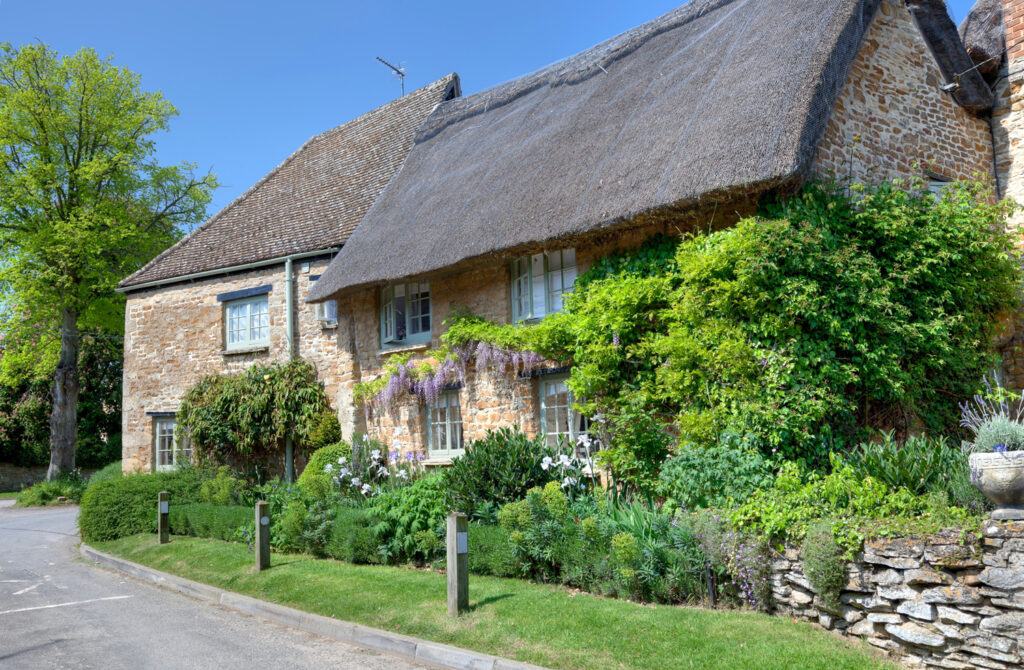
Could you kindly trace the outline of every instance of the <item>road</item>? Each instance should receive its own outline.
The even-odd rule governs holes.
[[[379,670],[429,667],[255,618],[149,585],[81,560],[77,550],[76,507],[13,509],[8,501],[0,501],[0,670],[85,669],[110,670],[179,669],[330,668]]]

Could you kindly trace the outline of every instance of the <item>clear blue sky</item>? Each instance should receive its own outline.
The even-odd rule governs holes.
[[[414,89],[455,70],[461,76],[464,95],[480,91],[576,53],[682,4],[682,0],[589,0],[490,2],[483,0],[451,2],[341,1],[185,0],[0,0],[0,40],[17,45],[40,40],[64,54],[88,46],[141,75],[144,89],[161,91],[180,111],[169,132],[158,138],[159,159],[165,163],[188,160],[217,173],[222,184],[209,211],[211,215],[251,186],[311,136],[349,120],[400,95],[399,83],[374,56],[407,66],[406,90]],[[974,0],[952,0],[947,4],[958,25]]]

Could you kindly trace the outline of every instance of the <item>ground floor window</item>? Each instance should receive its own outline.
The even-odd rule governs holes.
[[[459,393],[456,389],[442,394],[432,403],[427,407],[428,449],[429,458],[453,458],[464,453],[462,418],[459,403]]]
[[[584,459],[588,457],[587,450],[580,442],[579,437],[589,431],[589,420],[573,408],[575,401],[572,392],[567,385],[568,375],[540,377],[539,386],[542,431],[549,446],[557,446],[561,441],[570,444],[575,448],[577,456]],[[595,449],[592,444],[591,452]]]
[[[192,458],[192,450],[187,438],[183,436],[177,428],[177,423],[174,417],[154,419],[154,434],[156,457],[155,462],[157,471],[172,470],[183,464],[189,463]]]

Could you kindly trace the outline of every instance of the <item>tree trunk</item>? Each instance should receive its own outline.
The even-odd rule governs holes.
[[[53,408],[50,421],[51,439],[51,459],[46,480],[51,480],[63,473],[74,469],[77,428],[77,409],[79,392],[78,368],[80,343],[77,328],[77,313],[66,308],[62,311],[60,359],[54,375],[53,400]]]

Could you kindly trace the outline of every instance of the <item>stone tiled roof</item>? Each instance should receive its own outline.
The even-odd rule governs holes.
[[[434,108],[446,98],[459,95],[458,76],[451,74],[324,133],[313,137],[260,181],[193,232],[119,284],[126,287],[295,254],[343,245],[407,156],[418,128]]]

